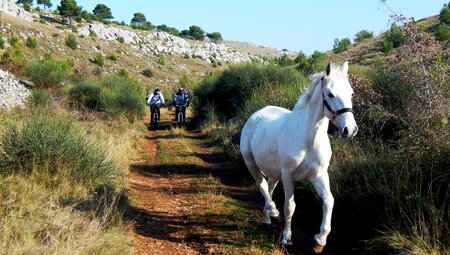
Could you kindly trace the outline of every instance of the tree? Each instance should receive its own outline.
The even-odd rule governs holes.
[[[51,0],[37,0],[37,4],[39,5],[43,5],[44,7],[44,11],[47,8],[51,8],[53,6],[51,2]]]
[[[134,25],[143,25],[145,24],[147,20],[144,14],[139,12],[137,13],[135,13],[131,21],[131,24]]]
[[[361,42],[366,39],[372,38],[374,36],[373,32],[371,32],[367,30],[362,30],[355,34],[354,42],[355,41],[357,43]]]
[[[60,14],[61,15],[65,17],[69,18],[69,25],[72,26],[72,18],[74,18],[80,16],[82,8],[77,5],[77,4],[76,0],[61,0],[60,6],[57,6],[57,8]]]
[[[351,42],[349,38],[344,38],[340,40],[337,37],[334,41],[333,52],[336,53],[341,53],[347,50],[349,45],[351,45]]]
[[[205,36],[205,32],[198,26],[193,25],[189,27],[189,34],[192,39],[199,40],[204,40]]]
[[[157,29],[160,31],[164,31],[168,33],[176,36],[180,36],[180,34],[179,30],[173,27],[168,27],[167,25],[163,24],[158,26],[157,25]]]
[[[385,45],[392,43],[393,48],[396,48],[402,45],[404,41],[404,34],[400,27],[394,23],[391,26],[390,30],[385,33],[385,40],[384,44],[387,44]]]
[[[182,30],[180,33],[181,37],[188,38],[190,38],[190,35],[189,30],[185,29],[186,30]]]
[[[439,19],[441,23],[443,23],[450,24],[450,1],[449,4],[444,4],[444,5],[440,12]]]
[[[34,0],[17,0],[17,2],[15,3],[19,4],[23,4],[23,5],[27,4],[31,6],[33,5]]]
[[[112,15],[111,10],[110,8],[103,4],[98,4],[93,11],[93,14],[99,18],[103,20],[111,19],[115,18]]]
[[[327,58],[326,54],[319,51],[315,51],[310,57],[306,56],[303,52],[300,52],[299,54],[294,61],[294,62],[298,63],[297,69],[301,72],[306,75],[310,75],[323,69],[323,66],[325,66],[327,62]]]
[[[223,40],[222,36],[220,32],[214,32],[210,33],[207,33],[206,36],[212,41],[216,43]]]

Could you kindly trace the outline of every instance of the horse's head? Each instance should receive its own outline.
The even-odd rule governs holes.
[[[352,100],[353,90],[348,80],[348,61],[339,66],[335,66],[331,61],[326,67],[324,75],[321,82],[322,84],[322,93],[325,115],[338,127],[340,135],[347,137],[351,137],[355,136],[358,130],[352,109]]]

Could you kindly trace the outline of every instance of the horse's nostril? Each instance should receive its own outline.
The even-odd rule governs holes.
[[[349,132],[348,133],[348,128],[346,127],[344,127],[343,131],[343,135],[347,136]]]

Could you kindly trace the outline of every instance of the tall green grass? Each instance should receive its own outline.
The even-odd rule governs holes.
[[[306,79],[293,69],[280,67],[275,65],[265,65],[253,63],[232,66],[220,73],[213,73],[209,75],[194,89],[196,110],[199,117],[204,113],[203,109],[206,105],[215,104],[218,114],[222,118],[228,118],[233,117],[240,112],[251,96],[259,94],[263,99],[272,96],[271,93],[282,92],[272,101],[286,107],[290,104],[285,102],[286,98],[292,99],[294,97],[298,97],[305,85]],[[293,94],[287,94],[281,90],[292,86],[300,89]]]
[[[92,110],[105,112],[107,114],[113,116],[123,115],[131,121],[142,118],[145,113],[145,105],[142,99],[143,89],[137,81],[129,77],[116,75],[112,75],[96,80],[89,79],[77,81],[68,91],[69,100],[72,105],[78,108],[83,108]]]
[[[45,112],[32,112],[21,122],[14,121],[7,124],[0,133],[0,172],[5,175],[16,174],[29,175],[36,171],[43,171],[44,175],[48,175],[51,182],[58,183],[65,179],[68,183],[80,184],[91,189],[112,182],[121,173],[102,142],[89,136],[70,120],[64,117]]]
[[[0,253],[9,254],[131,254],[131,241],[128,235],[127,223],[123,221],[122,213],[126,202],[124,178],[129,162],[130,153],[132,154],[129,131],[124,131],[122,126],[113,123],[104,123],[100,120],[89,116],[44,108],[37,108],[30,112],[0,115],[2,126],[0,133],[0,219]]]
[[[111,76],[106,78],[101,82],[104,87],[101,93],[101,101],[105,108],[106,112],[113,115],[117,115],[121,113],[125,113],[127,117],[131,120],[137,119],[143,117],[145,113],[145,104],[143,103],[142,96],[144,93],[142,88],[139,83],[135,80],[126,77],[120,76]]]

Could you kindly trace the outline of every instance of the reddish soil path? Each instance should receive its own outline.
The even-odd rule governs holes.
[[[186,185],[186,175],[183,179],[149,170],[151,170],[153,166],[159,164],[156,160],[157,156],[157,140],[151,139],[147,139],[142,149],[143,154],[142,156],[148,160],[133,164],[130,170],[129,182],[130,184],[130,191],[135,221],[133,235],[133,244],[136,254],[199,254],[199,247],[188,242],[189,227],[186,220],[188,216],[188,210],[185,210],[181,201],[186,201],[185,194],[175,194],[171,192],[172,187],[182,187]],[[147,137],[151,138],[155,135],[149,132]]]

